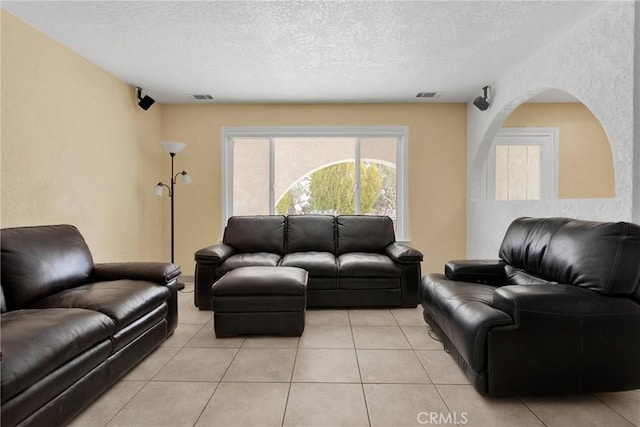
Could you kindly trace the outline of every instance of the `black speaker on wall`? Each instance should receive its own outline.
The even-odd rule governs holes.
[[[137,87],[137,92],[138,104],[142,109],[146,111],[147,110],[155,103],[155,100],[149,96],[148,95],[142,96],[142,89],[139,87]]]
[[[490,86],[485,86],[484,88],[483,86],[484,96],[478,96],[473,102],[473,103],[480,111],[484,111],[487,110],[490,105],[488,98],[488,90],[490,90]]]

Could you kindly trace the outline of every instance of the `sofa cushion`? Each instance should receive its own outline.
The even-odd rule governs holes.
[[[511,223],[506,232],[501,245],[499,253],[499,257],[508,264],[514,267],[526,270],[535,275],[539,276],[543,274],[540,268],[548,247],[551,237],[556,231],[570,220],[566,218],[533,218],[523,217],[515,220]]]
[[[604,295],[632,295],[640,282],[640,225],[622,222],[614,223],[595,222],[575,220],[571,220],[558,229],[550,239],[549,246],[540,269],[543,276],[561,283],[572,284],[598,292]]]
[[[391,259],[384,255],[369,253],[356,252],[339,255],[338,260],[339,268],[338,273],[340,277],[401,277],[401,271]]]
[[[224,234],[223,242],[233,247],[237,253],[269,252],[281,255],[284,254],[285,230],[285,216],[278,216],[260,215],[258,216],[236,216],[229,218]]]
[[[386,216],[371,216],[359,215],[351,216],[343,215],[336,218],[337,230],[337,255],[354,252],[383,253],[386,247],[395,241],[395,237],[392,220]]]
[[[300,215],[296,216],[287,216],[287,233],[286,237],[287,241],[286,247],[287,253],[302,252],[328,252],[335,255],[335,217],[328,215]]]
[[[324,252],[300,252],[298,253],[291,253],[284,256],[280,262],[280,266],[297,267],[307,270],[310,276],[317,277],[337,277],[338,273],[338,263],[336,258],[332,253]]]
[[[256,253],[242,253],[230,256],[216,269],[215,273],[217,278],[221,277],[229,271],[242,267],[255,266],[268,266],[273,267],[277,266],[282,256],[272,253],[258,252]]]
[[[3,313],[7,311],[6,302],[3,289],[1,285],[0,286],[0,313]]]
[[[92,256],[80,232],[72,225],[53,225],[2,229],[0,239],[2,264],[1,279],[8,311],[26,307],[30,303],[63,290],[82,284],[86,281],[93,268]]]
[[[169,297],[170,292],[168,287],[155,284],[150,282],[127,280],[117,280],[113,281],[92,283],[64,291],[41,300],[33,304],[31,308],[80,308],[92,310],[102,313],[112,319],[118,331],[165,302]]]
[[[500,284],[515,285],[529,285],[552,284],[557,284],[557,282],[553,282],[537,276],[530,273],[522,269],[516,268],[509,265],[505,265],[504,270],[506,275],[506,279]]]
[[[272,296],[305,296],[308,273],[302,269],[290,267],[275,268],[254,266],[237,269],[229,272],[212,286],[212,293],[213,297],[232,296],[239,297]]]
[[[575,285],[590,289],[606,295],[633,295],[640,281],[640,266],[637,255],[640,251],[640,226],[629,223],[596,222],[559,218],[518,218],[512,222],[505,235],[500,250],[500,258],[512,266],[538,278],[552,282]],[[513,283],[522,283],[514,280]]]
[[[82,309],[26,309],[13,311],[2,314],[2,335],[1,340],[3,360],[1,366],[1,388],[2,402],[6,401],[61,366],[100,342],[108,339],[115,331],[115,325],[110,318],[99,312]]]
[[[451,281],[441,274],[429,274],[422,279],[420,291],[422,296],[424,310],[437,324],[467,363],[476,373],[486,369],[486,348],[488,332],[491,328],[513,324],[511,317],[505,313],[492,307],[494,290],[494,286],[475,283]]]

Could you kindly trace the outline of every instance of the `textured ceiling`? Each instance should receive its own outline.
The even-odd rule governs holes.
[[[190,99],[190,94],[211,94],[216,102],[465,102],[481,94],[481,87],[495,81],[507,70],[582,20],[600,6],[602,2],[556,1],[280,1],[273,2],[251,1],[131,1],[127,2],[53,1],[2,1],[2,7],[126,82],[143,87],[156,100],[167,103],[202,102]],[[417,92],[439,92],[434,100],[416,99]]]

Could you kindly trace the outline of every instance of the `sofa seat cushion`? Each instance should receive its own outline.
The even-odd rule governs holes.
[[[280,262],[280,266],[295,267],[301,268],[308,271],[310,276],[315,277],[337,277],[338,273],[338,265],[336,257],[332,253],[326,252],[298,252],[285,255]]]
[[[104,314],[111,318],[115,324],[118,331],[145,315],[168,300],[170,292],[168,287],[144,281],[121,280],[104,282],[97,282],[64,291],[41,300],[34,304],[32,308],[82,308],[96,311]]]
[[[3,313],[1,317],[2,327],[1,345],[3,358],[1,366],[1,394],[3,403],[27,388],[61,366],[102,341],[108,340],[115,330],[114,322],[107,316],[99,312],[82,309],[26,309]]]
[[[258,266],[266,266],[273,267],[277,266],[281,258],[280,255],[266,252],[256,252],[254,253],[242,253],[231,256],[224,261],[221,266],[216,269],[216,277],[220,278],[230,271],[241,267]]]
[[[370,253],[353,252],[338,256],[339,272],[339,277],[401,277],[401,271],[391,259],[385,255]]]
[[[510,325],[514,323],[509,315],[492,307],[495,286],[474,283],[453,281],[446,279],[442,274],[429,274],[422,279],[421,288],[422,302],[425,312],[435,321],[468,364],[476,373],[486,369],[485,347],[489,330],[494,327]]]

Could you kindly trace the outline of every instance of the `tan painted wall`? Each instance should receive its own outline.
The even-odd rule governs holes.
[[[210,104],[206,105],[163,105],[162,138],[181,141],[189,144],[176,158],[176,170],[186,169],[195,181],[189,186],[178,184],[176,191],[176,261],[182,265],[185,274],[193,274],[193,254],[197,249],[215,243],[221,236],[221,127],[226,126],[331,126],[404,125],[409,127],[409,233],[413,245],[425,253],[424,272],[441,272],[445,261],[465,256],[466,222],[466,104],[413,104],[232,105]],[[163,175],[168,175],[168,161]]]
[[[184,274],[193,275],[193,253],[199,248],[215,242],[221,235],[220,219],[221,159],[220,135],[222,126],[409,125],[409,225],[412,244],[425,253],[424,271],[441,271],[444,261],[465,255],[466,109],[465,104],[312,105],[154,105],[147,113],[136,107],[133,88],[2,10],[1,183],[1,227],[43,224],[70,223],[78,226],[88,242],[97,261],[140,260],[169,260],[169,198],[162,200],[152,194],[153,185],[161,180],[168,183],[170,161],[157,142],[162,138],[179,140],[190,145],[176,157],[176,171],[186,169],[196,181],[191,185],[176,184],[176,261],[182,265]]]
[[[150,193],[161,172],[161,149],[158,144],[162,115],[161,106],[155,105],[147,112],[140,110],[135,103],[134,89],[7,12],[2,11],[1,22],[2,43],[1,146],[1,227],[64,223],[75,224],[84,235],[97,261],[140,260],[160,259],[162,255],[162,202]]]
[[[583,103],[524,103],[511,114],[502,127],[556,127],[560,128],[559,149],[559,198],[607,198],[615,196],[615,182],[612,155],[608,139],[599,121]]]

